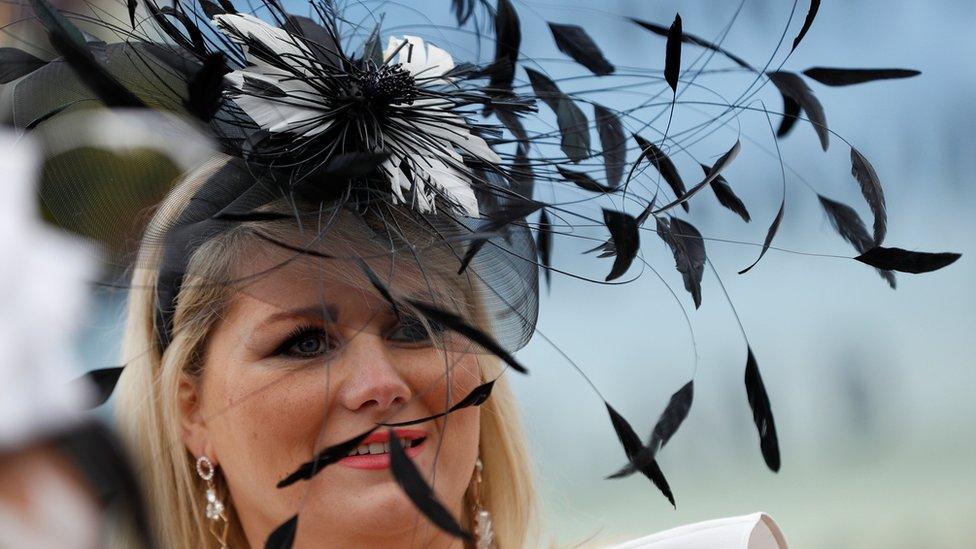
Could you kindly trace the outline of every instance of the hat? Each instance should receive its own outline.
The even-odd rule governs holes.
[[[799,73],[768,63],[761,67],[686,29],[680,15],[664,24],[633,17],[620,19],[618,25],[643,33],[649,67],[618,67],[603,54],[596,38],[579,25],[549,21],[552,52],[523,52],[520,16],[510,0],[454,2],[458,28],[494,45],[490,57],[454,55],[449,46],[412,34],[386,33],[382,15],[360,5],[346,8],[327,0],[309,0],[296,16],[274,0],[264,0],[246,12],[229,0],[183,2],[160,6],[152,0],[129,0],[126,24],[106,16],[62,14],[44,0],[31,1],[60,58],[45,62],[25,52],[7,53],[3,74],[14,82],[15,125],[38,129],[64,112],[98,102],[111,108],[163,109],[195,119],[230,160],[187,199],[188,206],[173,226],[152,228],[145,239],[162,257],[155,328],[161,350],[171,342],[175,304],[191,254],[214,237],[243,224],[290,222],[312,228],[301,242],[275,243],[296,254],[325,259],[329,212],[358,216],[373,240],[389,242],[390,254],[411,256],[423,267],[423,254],[415,255],[418,233],[427,247],[450,250],[457,275],[468,278],[489,319],[482,323],[432,298],[408,299],[395,293],[364,257],[352,258],[378,292],[395,307],[407,302],[423,316],[472,341],[518,371],[529,371],[513,355],[533,334],[538,306],[538,277],[570,276],[602,285],[630,282],[638,275],[642,246],[666,245],[694,308],[702,305],[702,279],[709,264],[705,236],[692,224],[697,203],[713,199],[747,224],[754,217],[725,174],[752,142],[726,126],[744,116],[759,116],[778,140],[788,137],[799,124],[812,127],[823,150],[832,142],[825,111],[809,84],[840,86],[917,76],[916,70],[811,68]],[[832,227],[856,252],[851,259],[872,268],[894,289],[896,272],[925,273],[952,264],[959,254],[911,251],[886,245],[887,218],[880,174],[862,152],[850,146],[851,174],[871,215],[870,229],[856,209],[813,190]],[[677,390],[644,440],[608,402],[606,408],[627,460],[614,477],[643,473],[673,502],[671,491],[655,458],[686,418],[695,394],[693,380]],[[771,406],[753,349],[746,343],[744,382],[765,462],[775,472],[781,465]],[[773,155],[784,176],[769,188],[780,204],[775,216],[762,220],[760,253],[742,258],[741,276],[756,267],[770,248],[784,220],[787,180],[784,162]],[[360,444],[366,434],[324,450],[280,483],[281,487],[310,478]],[[603,233],[587,246],[586,265],[553,263],[552,247],[573,239],[594,240],[583,229],[596,227]],[[742,94],[702,86],[706,65],[741,74],[747,86]],[[122,42],[108,44],[81,33],[71,20],[80,20],[120,35]],[[756,89],[774,89],[784,104],[781,112],[750,100]],[[444,413],[485,401],[492,387],[488,381]],[[813,2],[789,49],[796,50],[816,18],[819,2]],[[554,78],[548,68],[574,62],[573,76]],[[703,138],[724,127],[725,144],[705,147]],[[129,195],[138,181],[116,182]],[[711,100],[687,99],[698,93],[712,93]]]

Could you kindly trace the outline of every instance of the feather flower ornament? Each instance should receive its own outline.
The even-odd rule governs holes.
[[[291,163],[306,164],[304,174],[325,168],[341,154],[379,153],[384,156],[378,169],[388,184],[393,201],[410,203],[421,212],[436,212],[438,201],[448,205],[455,214],[473,217],[480,215],[468,163],[498,165],[502,160],[466,120],[465,107],[484,102],[483,98],[457,84],[451,74],[456,67],[449,53],[416,37],[390,38],[381,59],[365,54],[359,60],[343,56],[337,39],[323,56],[319,43],[304,42],[300,36],[246,14],[219,14],[213,20],[219,30],[243,49],[246,65],[225,75],[228,98],[260,128],[250,139],[255,157],[265,156],[278,165]]]

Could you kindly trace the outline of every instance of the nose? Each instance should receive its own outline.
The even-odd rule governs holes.
[[[382,413],[406,402],[411,396],[410,388],[396,369],[388,348],[381,337],[361,332],[346,345],[343,359],[350,361],[347,366],[349,374],[343,381],[340,390],[339,399],[343,406],[351,411],[370,411]]]

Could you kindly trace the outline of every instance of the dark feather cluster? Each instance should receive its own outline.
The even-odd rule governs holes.
[[[494,30],[494,57],[479,65],[462,63],[438,74],[410,71],[418,46],[405,39],[391,52],[382,51],[380,26],[367,30],[347,20],[333,1],[309,0],[309,17],[290,14],[275,0],[260,2],[268,22],[238,11],[230,0],[186,2],[161,7],[152,0],[126,0],[130,23],[126,55],[135,55],[142,64],[127,72],[118,68],[118,51],[95,46],[47,0],[30,0],[55,49],[90,95],[44,106],[22,126],[33,129],[82,100],[97,99],[109,107],[145,108],[164,104],[206,123],[225,152],[241,160],[248,170],[270,174],[281,184],[270,190],[252,181],[211,193],[187,209],[195,216],[184,225],[200,229],[164,249],[173,280],[160,280],[160,301],[172,307],[190,246],[239,223],[278,223],[289,216],[260,210],[275,196],[297,195],[318,204],[337,201],[360,213],[369,205],[403,201],[420,211],[420,223],[453,251],[459,277],[479,278],[478,263],[521,231],[528,243],[519,254],[507,249],[506,261],[529,267],[530,278],[563,273],[599,284],[618,283],[651,255],[643,255],[641,232],[655,230],[677,270],[666,273],[682,284],[695,308],[702,307],[706,268],[714,272],[704,242],[712,240],[685,217],[700,211],[710,186],[718,203],[746,223],[754,217],[733,187],[733,162],[750,139],[701,152],[703,137],[729,126],[728,118],[755,110],[756,102],[725,105],[705,123],[682,128],[682,106],[690,106],[700,118],[702,104],[682,97],[702,87],[695,82],[709,72],[681,62],[685,48],[703,48],[720,63],[782,99],[782,112],[762,112],[769,122],[769,140],[778,147],[797,125],[810,123],[823,152],[832,140],[825,107],[809,84],[841,87],[916,76],[914,69],[822,67],[769,71],[692,32],[696,23],[677,14],[670,25],[630,18],[655,55],[652,69],[617,66],[588,31],[575,24],[548,22],[553,47],[574,62],[580,74],[558,79],[541,64],[523,67],[522,22],[511,0],[455,0],[450,3],[460,27],[487,16]],[[887,233],[886,201],[879,172],[858,149],[850,148],[851,174],[873,218],[869,229],[855,209],[813,191],[834,230],[860,254],[852,259],[875,268],[894,287],[894,272],[925,273],[951,265],[959,254],[917,252],[882,245]],[[695,384],[690,381],[674,393],[644,443],[617,409],[603,401],[628,462],[612,478],[642,473],[674,504],[674,496],[656,460],[691,412]],[[405,308],[489,353],[520,374],[529,371],[493,333],[440,304],[398,296],[361,260],[367,279],[398,316]],[[321,450],[279,482],[279,489],[311,478],[347,455],[377,428],[425,423],[489,400],[495,381],[489,379],[438,412],[394,423],[384,420],[368,431]],[[432,523],[454,536],[468,540],[469,533],[449,513],[395,439],[391,438],[392,473],[409,498]],[[772,471],[780,469],[780,451],[771,402],[745,329],[745,397],[759,436],[761,456]],[[30,90],[31,78],[55,67],[43,59],[14,48],[0,48],[0,81]],[[589,238],[601,277],[581,276],[557,264],[556,246]],[[440,205],[452,200],[425,170],[448,172],[455,187],[471,188],[475,211],[438,208],[420,199],[432,192]],[[771,249],[786,213],[786,163],[779,157],[783,180],[778,211],[755,216],[769,221],[757,258],[738,274],[750,272]],[[300,517],[295,515],[273,532],[266,547],[291,547]],[[821,2],[812,0],[791,48],[809,39]],[[122,370],[114,368],[90,373],[106,400]],[[520,308],[505,301],[509,286],[490,287],[510,309],[500,316],[534,327],[535,317],[519,318]],[[464,236],[442,237],[432,215],[441,214],[465,230]],[[143,6],[163,43],[137,25],[139,8]],[[611,89],[643,97],[636,105],[616,104]],[[595,225],[601,233],[590,237],[575,229]],[[537,299],[537,278],[531,278],[528,299]],[[161,312],[159,323],[165,333],[171,321]],[[580,82],[596,82],[595,90],[580,89]],[[407,182],[398,185],[391,170]]]

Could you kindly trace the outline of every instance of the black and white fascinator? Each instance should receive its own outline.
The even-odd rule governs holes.
[[[150,228],[146,238],[163,258],[157,291],[156,333],[162,350],[172,341],[174,302],[191,254],[209,239],[235,227],[293,220],[303,227],[304,242],[273,242],[293,254],[319,257],[335,211],[357,216],[389,253],[424,265],[426,248],[448,249],[454,273],[470,281],[488,319],[470,319],[449,303],[402,296],[391,290],[389,274],[375,271],[363,257],[356,263],[380,294],[396,308],[406,305],[525,374],[529,370],[512,355],[532,336],[537,314],[539,277],[568,276],[602,285],[629,282],[641,271],[670,270],[672,265],[650,265],[643,259],[642,246],[665,246],[695,309],[702,305],[702,278],[711,267],[703,234],[692,223],[695,204],[714,200],[745,222],[760,221],[758,254],[742,258],[741,276],[755,267],[770,248],[785,219],[787,168],[774,152],[768,159],[782,168],[782,178],[769,187],[781,205],[773,216],[752,211],[724,175],[740,154],[758,142],[736,130],[740,117],[759,116],[774,144],[799,126],[811,126],[822,148],[850,144],[829,131],[825,111],[810,85],[845,86],[918,75],[912,70],[814,67],[798,73],[783,68],[817,18],[820,0],[799,1],[784,28],[795,40],[756,64],[699,35],[678,16],[664,24],[635,17],[618,22],[642,33],[649,67],[616,67],[583,27],[550,21],[552,52],[523,52],[518,4],[507,0],[454,0],[452,4],[461,34],[490,45],[491,58],[461,58],[426,38],[384,31],[381,12],[351,14],[368,8],[324,0],[308,0],[295,15],[273,0],[245,6],[230,0],[126,1],[127,19],[93,8],[80,13],[59,12],[45,0],[30,0],[34,15],[47,31],[54,54],[48,61],[15,48],[3,48],[1,74],[10,87],[14,125],[38,131],[70,112],[99,104],[114,109],[152,109],[189,119],[231,161],[219,169],[221,182],[199,188],[174,226]],[[880,174],[862,153],[850,146],[851,183],[859,188],[872,221],[867,225],[858,210],[810,188],[839,236],[851,245],[853,260],[875,270],[894,289],[896,273],[925,273],[952,264],[959,254],[910,251],[886,244],[887,215]],[[103,169],[89,160],[50,167],[45,202],[55,220],[117,218],[116,231],[131,229],[131,213],[160,195],[159,189],[141,187],[139,178],[90,178],[79,188],[78,169]],[[673,495],[655,458],[688,416],[695,389],[692,380],[676,391],[646,438],[607,402],[605,407],[627,458],[613,477],[642,473],[673,503]],[[776,427],[755,354],[745,343],[745,391],[766,465],[775,472],[781,466]],[[465,537],[414,469],[394,460],[393,473],[422,512],[444,530]],[[321,451],[280,483],[279,488],[311,478],[358,446],[368,433]],[[713,66],[743,77],[743,89],[715,90],[701,85]],[[564,266],[553,262],[552,248],[587,240],[584,257]],[[491,396],[490,380],[442,412],[479,405]],[[289,545],[298,515],[273,533],[269,546]],[[547,69],[568,59],[576,63],[572,77],[553,78]],[[97,375],[109,394],[120,368]],[[80,25],[120,39],[108,44],[78,29]],[[754,97],[761,93],[783,102],[779,112]],[[728,137],[721,147],[704,146],[712,135]],[[131,254],[118,253],[117,264],[131,263]],[[268,209],[282,200],[292,208]]]

